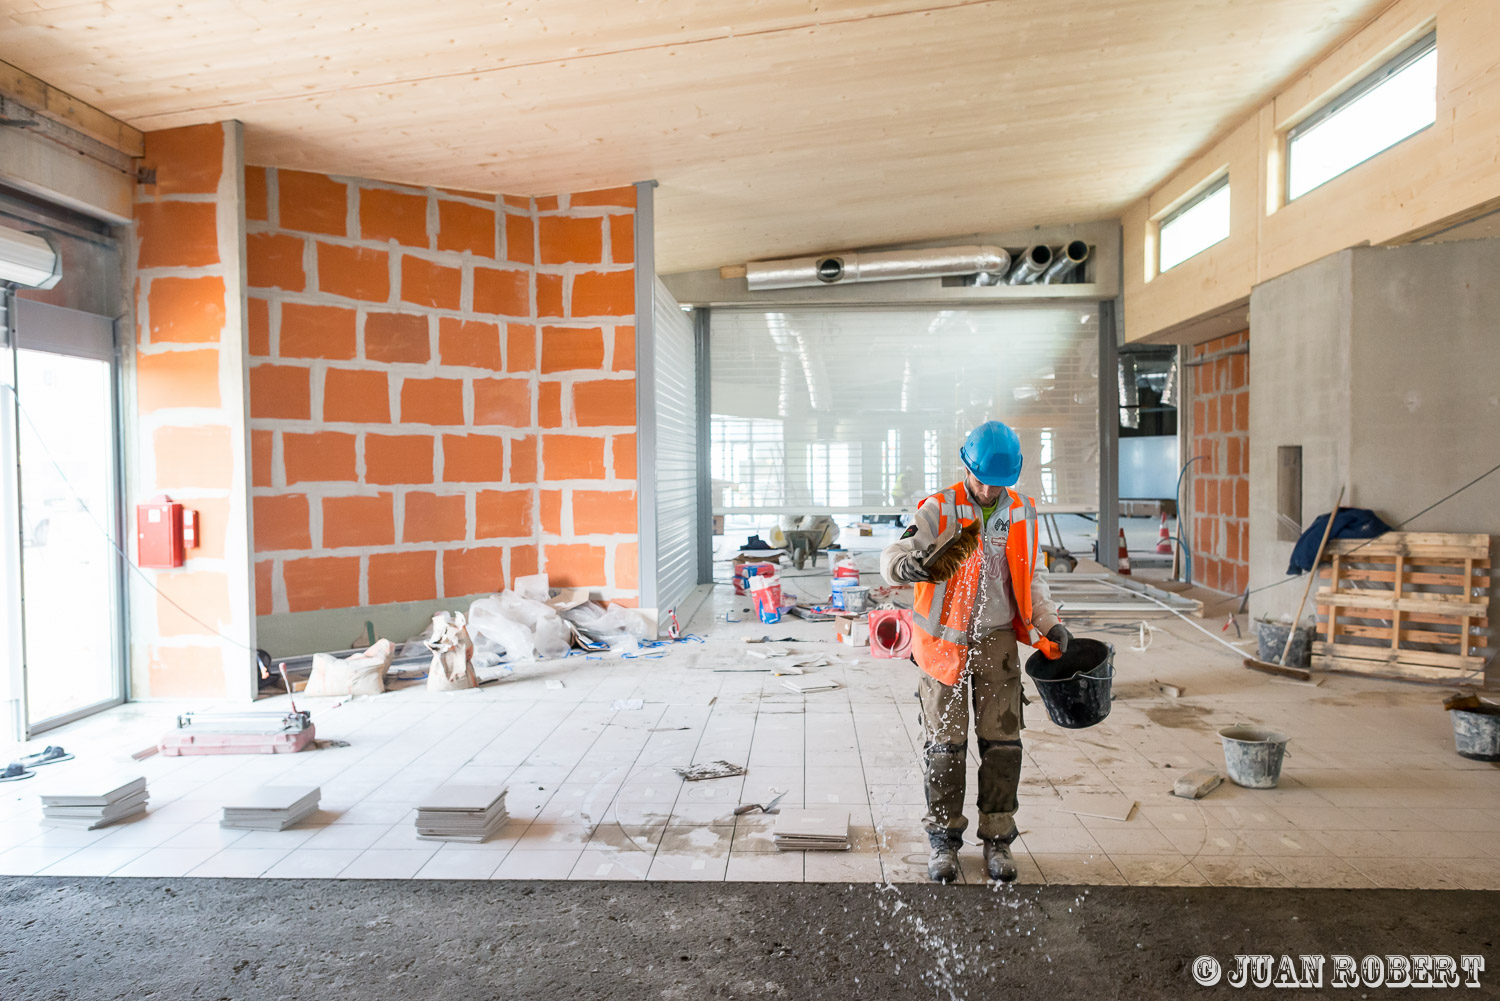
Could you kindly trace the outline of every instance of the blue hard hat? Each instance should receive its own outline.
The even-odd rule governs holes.
[[[980,483],[991,486],[1013,486],[1018,480],[1022,469],[1023,459],[1020,441],[1014,430],[1001,421],[987,421],[969,433],[959,455],[964,464]]]

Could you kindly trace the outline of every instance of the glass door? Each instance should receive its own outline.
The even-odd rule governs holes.
[[[111,320],[92,314],[23,300],[14,302],[13,392],[16,464],[6,501],[18,502],[19,568],[22,646],[21,706],[27,736],[124,700],[120,542],[121,523],[118,487],[116,377]]]

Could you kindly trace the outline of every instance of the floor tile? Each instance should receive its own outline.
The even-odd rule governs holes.
[[[219,848],[173,848],[160,847],[151,849],[114,871],[111,876],[172,877],[183,876],[219,852]],[[3,856],[0,856],[0,865],[3,865]]]
[[[1032,852],[1031,856],[1049,884],[1079,885],[1121,884],[1125,882],[1124,877],[1105,854],[1052,854]]]
[[[666,880],[715,881],[724,880],[729,856],[727,851],[720,854],[670,852],[663,848],[655,854],[647,878],[651,880]]]
[[[1343,859],[1330,856],[1276,856],[1268,859],[1287,879],[1291,885],[1302,887],[1354,888],[1373,888],[1376,884],[1349,862]]]
[[[184,848],[209,848],[220,849],[230,847],[244,837],[246,831],[220,828],[216,822],[189,825],[185,830],[162,842],[160,847],[177,849]]]
[[[319,829],[299,847],[321,850],[351,849],[364,850],[369,848],[390,830],[391,824],[334,824]]]
[[[1440,869],[1437,864],[1407,857],[1380,858],[1376,857],[1354,857],[1346,860],[1377,887],[1397,889],[1464,889],[1464,884],[1454,876],[1447,865]]]
[[[823,852],[809,851],[804,853],[804,881],[809,882],[882,882],[883,870],[879,852]]]
[[[267,878],[309,879],[313,878],[326,879],[336,877],[362,853],[356,849],[334,849],[324,850],[299,848],[293,850],[262,874]]]
[[[56,876],[103,876],[111,873],[142,855],[150,849],[140,847],[120,848],[86,847],[73,852],[60,860],[38,871],[37,875]]]
[[[1213,857],[1201,856],[1193,860],[1194,866],[1215,886],[1267,887],[1286,886],[1290,885],[1286,876],[1269,860],[1255,856],[1246,855],[1234,857]]]
[[[261,875],[290,853],[290,849],[245,848],[229,847],[217,852],[186,873],[189,877],[203,877],[253,878]]]
[[[1135,886],[1199,886],[1208,885],[1208,879],[1184,856],[1177,854],[1111,854],[1110,859],[1128,883]]]
[[[545,850],[518,852],[512,850],[490,878],[527,880],[546,879],[567,879],[577,864],[583,852],[578,850]]]
[[[579,857],[570,874],[569,879],[598,880],[645,881],[655,853],[650,851],[623,851],[607,849],[585,849]]]
[[[1071,828],[1055,828],[1023,827],[1020,838],[1023,848],[1033,854],[1080,854],[1103,853],[1099,843],[1091,833],[1081,826]]]
[[[731,853],[726,869],[725,880],[730,881],[803,882],[804,877],[804,852],[756,852]]]
[[[421,849],[366,849],[339,874],[339,878],[390,879],[408,879],[414,877],[437,852],[437,846]]]
[[[0,854],[0,875],[32,875],[45,868],[61,861],[80,849],[70,846],[22,846],[9,849]]]

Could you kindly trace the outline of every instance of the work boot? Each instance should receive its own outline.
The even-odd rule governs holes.
[[[1018,870],[1008,844],[998,840],[989,840],[984,843],[984,856],[987,875],[992,881],[1011,882],[1017,878]]]
[[[946,884],[953,882],[958,878],[959,871],[958,852],[960,841],[941,834],[929,834],[931,849],[928,865],[929,878],[933,881]]]

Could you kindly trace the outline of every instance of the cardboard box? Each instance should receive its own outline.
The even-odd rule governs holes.
[[[864,614],[853,615],[845,614],[837,614],[834,618],[834,625],[837,642],[853,646],[867,646],[869,642],[869,633],[868,616]]]

